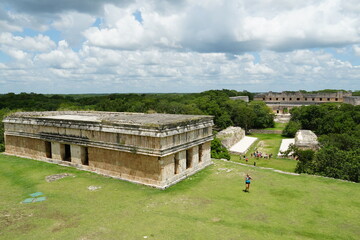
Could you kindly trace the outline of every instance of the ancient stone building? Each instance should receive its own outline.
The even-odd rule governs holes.
[[[235,97],[230,97],[230,99],[235,100],[242,100],[246,102],[249,102],[249,96],[233,96]]]
[[[339,103],[345,102],[351,97],[352,93],[340,91],[335,93],[314,93],[292,92],[280,92],[282,93],[272,92],[257,94],[254,98],[254,100],[259,101],[263,101],[272,109],[274,113],[279,114],[283,114],[288,113],[291,108],[300,106],[305,105],[312,105],[317,104],[328,103],[332,102]]]
[[[316,150],[319,148],[319,144],[317,138],[317,136],[310,130],[300,130],[296,132],[296,133],[294,141],[295,146],[299,148],[300,149],[305,150],[307,149]]]
[[[346,103],[350,104],[355,105],[355,106],[360,105],[360,96],[353,96],[349,97],[345,97],[344,99],[344,103]]]
[[[229,149],[245,137],[245,130],[239,127],[235,127],[231,126],[221,131],[216,134],[216,137],[219,138],[223,146]]]
[[[213,117],[209,116],[189,115],[154,114],[130,113],[70,111],[57,112],[28,112],[16,113],[5,118],[3,122],[5,127],[5,145],[7,154],[22,156],[50,162],[70,165],[83,169],[134,182],[145,184],[160,188],[165,188],[179,181],[211,164],[210,151],[210,143],[212,136]]]

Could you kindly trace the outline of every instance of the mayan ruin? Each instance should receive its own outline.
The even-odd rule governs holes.
[[[5,128],[5,141],[7,154],[20,156],[78,167],[82,169],[114,177],[163,189],[189,176],[211,164],[210,151],[210,142],[212,138],[212,131],[213,121],[211,116],[189,115],[155,114],[76,111],[53,112],[19,112],[6,117],[3,121]]]
[[[306,105],[316,105],[326,103],[348,103],[354,105],[360,105],[360,98],[357,96],[352,96],[352,92],[347,92],[339,91],[335,93],[331,93],[327,92],[323,93],[322,92],[316,93],[304,93],[300,91],[296,92],[287,92],[285,91],[280,93],[272,91],[255,95],[254,100],[257,101],[263,101],[272,109],[275,114],[285,114],[289,113],[289,110],[295,107]]]

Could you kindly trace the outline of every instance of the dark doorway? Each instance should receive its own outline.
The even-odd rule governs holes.
[[[179,173],[180,171],[180,166],[179,157],[179,153],[176,153],[174,156],[174,173],[175,175]]]
[[[191,166],[192,168],[192,161],[193,155],[192,157],[193,153],[192,155],[193,152],[192,149],[188,149],[187,151],[186,149],[186,169],[190,168]]]
[[[199,156],[199,163],[201,163],[203,159],[203,145],[201,144],[200,143],[198,152]]]
[[[88,152],[88,148],[86,147],[84,147],[84,150],[83,155],[84,153],[83,160],[83,165],[89,165]]]
[[[64,151],[63,160],[66,161],[67,161],[71,162],[71,149],[69,144],[64,144]]]
[[[51,142],[45,142],[45,147],[46,157],[48,158],[52,158],[52,155]]]

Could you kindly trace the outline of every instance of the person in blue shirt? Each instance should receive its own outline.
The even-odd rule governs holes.
[[[249,192],[250,182],[251,184],[251,179],[252,179],[248,173],[245,178],[245,185],[246,187],[244,191],[247,192]]]

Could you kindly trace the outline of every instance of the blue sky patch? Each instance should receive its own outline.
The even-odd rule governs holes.
[[[136,10],[133,14],[133,15],[138,22],[142,24],[143,22],[143,20],[142,15],[140,10]]]

